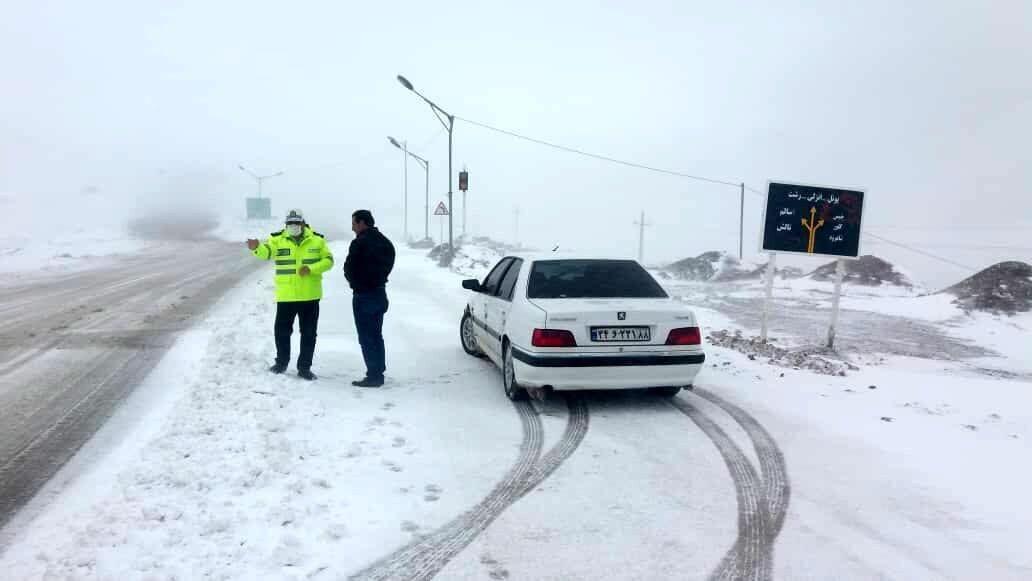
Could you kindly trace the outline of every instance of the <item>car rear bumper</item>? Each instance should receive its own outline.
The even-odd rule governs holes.
[[[701,351],[687,352],[612,354],[543,354],[514,349],[513,353],[516,375],[519,383],[525,387],[550,387],[556,390],[587,390],[630,389],[669,386],[686,386],[691,384],[705,362],[705,355]]]

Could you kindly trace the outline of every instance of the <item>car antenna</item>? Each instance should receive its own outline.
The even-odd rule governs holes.
[[[557,245],[553,248],[552,252],[556,252],[559,248],[559,245]]]

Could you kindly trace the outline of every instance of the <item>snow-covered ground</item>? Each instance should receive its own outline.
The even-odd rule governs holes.
[[[110,265],[114,259],[153,253],[171,253],[191,242],[212,239],[243,243],[249,237],[264,239],[271,232],[282,228],[282,220],[249,220],[224,217],[213,229],[205,231],[202,224],[197,232],[182,228],[183,240],[172,239],[164,240],[140,235],[145,233],[131,231],[126,225],[113,223],[103,228],[90,224],[57,227],[41,236],[39,232],[18,230],[17,224],[11,224],[0,233],[0,273],[45,273],[77,272]]]
[[[111,257],[132,255],[144,251],[166,249],[170,243],[161,241],[141,241],[133,238],[125,231],[119,228],[113,228],[106,232],[84,229],[69,229],[43,235],[32,232],[7,231],[0,235],[0,272],[13,273],[26,271],[41,272],[61,272],[93,268],[109,263]]]
[[[487,252],[470,249],[455,273],[435,266],[420,253],[400,249],[385,332],[388,343],[388,385],[377,391],[350,387],[363,371],[343,275],[327,273],[313,383],[265,372],[273,356],[271,274],[264,270],[227,296],[202,326],[183,339],[123,410],[3,534],[0,569],[10,579],[341,579],[361,572],[364,578],[414,578],[414,563],[443,579],[706,579],[749,532],[755,513],[741,507],[758,490],[777,491],[769,470],[788,470],[780,486],[788,506],[781,535],[761,522],[759,543],[773,543],[772,577],[788,579],[1032,579],[1027,533],[1032,529],[1032,471],[1024,460],[1032,456],[1032,384],[1021,372],[1032,367],[1027,341],[1032,318],[956,317],[929,302],[925,316],[1000,353],[991,367],[1014,375],[977,373],[971,363],[891,355],[840,378],[773,366],[712,345],[695,394],[681,394],[674,406],[647,394],[588,394],[567,404],[558,398],[529,414],[505,400],[498,370],[461,352],[457,325],[465,298],[458,281],[482,273]],[[741,327],[718,303],[699,305],[698,314],[705,330]],[[770,440],[729,413],[725,400],[762,425]],[[870,308],[922,298],[870,297]],[[761,494],[765,515],[780,506]],[[816,299],[809,290],[797,296],[803,304]],[[338,256],[347,250],[344,241],[333,243]]]
[[[249,238],[265,239],[271,232],[280,230],[284,227],[282,219],[262,220],[254,220],[225,218],[220,221],[218,226],[209,233],[212,237],[231,242],[238,242],[242,243]]]

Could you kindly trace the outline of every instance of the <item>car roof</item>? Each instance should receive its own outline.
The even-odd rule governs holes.
[[[532,253],[510,253],[505,256],[510,257],[519,258],[529,262],[552,261],[596,260],[635,261],[632,257],[581,253],[546,252],[536,252]]]

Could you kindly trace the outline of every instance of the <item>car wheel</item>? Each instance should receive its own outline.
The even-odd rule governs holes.
[[[515,376],[515,368],[511,346],[506,344],[504,350],[503,382],[506,396],[513,401],[519,401],[527,399],[528,395],[527,391],[520,386]]]
[[[463,317],[460,324],[460,338],[464,351],[468,354],[475,357],[483,357],[483,353],[478,345],[475,333],[473,317],[467,312]]]
[[[679,386],[667,386],[663,387],[652,388],[650,391],[658,396],[667,397],[674,397],[683,389]]]

